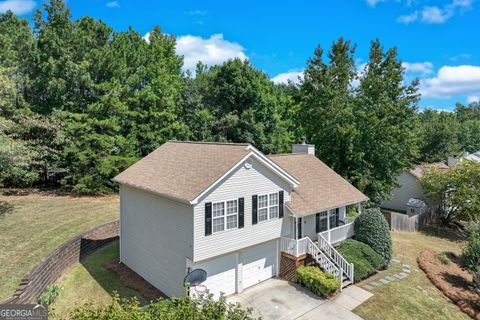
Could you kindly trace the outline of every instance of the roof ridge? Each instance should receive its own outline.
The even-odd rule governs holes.
[[[175,143],[194,144],[203,144],[218,145],[237,146],[249,146],[252,144],[246,143],[235,143],[225,142],[205,141],[191,141],[171,140],[166,141],[168,142]]]
[[[310,154],[304,153],[282,153],[280,154],[271,154],[267,156],[269,157],[273,157],[290,156],[307,155],[313,156],[315,156]]]

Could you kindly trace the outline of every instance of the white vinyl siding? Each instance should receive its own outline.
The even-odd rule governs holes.
[[[186,268],[186,258],[193,259],[193,221],[192,217],[193,207],[166,199],[151,193],[122,185],[120,189],[121,209],[121,242],[120,246],[122,262],[133,270],[157,288],[169,296],[179,296],[184,294],[183,284]]]
[[[199,261],[245,248],[263,242],[291,234],[291,220],[288,216],[288,211],[284,209],[284,219],[268,219],[268,207],[275,207],[269,205],[268,195],[284,190],[284,202],[290,201],[291,187],[283,180],[270,170],[256,160],[252,159],[252,166],[249,170],[242,165],[228,175],[223,182],[202,198],[194,208],[194,261]],[[244,197],[244,227],[231,229],[205,236],[205,203],[210,202],[214,203],[240,198]],[[252,195],[267,195],[266,210],[267,220],[252,226]],[[272,209],[272,216],[278,209]]]

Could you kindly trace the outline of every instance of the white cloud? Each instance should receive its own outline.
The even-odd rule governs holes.
[[[181,36],[177,38],[177,43],[176,50],[177,54],[184,56],[184,69],[194,71],[198,61],[210,66],[220,64],[227,60],[236,58],[247,59],[244,48],[240,44],[233,42],[224,39],[222,34],[216,34],[206,39],[201,37],[189,35]]]
[[[118,1],[110,1],[112,2],[107,2],[106,5],[106,7],[111,8],[117,8],[121,6],[119,5]]]
[[[456,14],[472,9],[472,0],[453,0],[452,2],[442,7],[434,6],[426,6],[420,11],[416,10],[409,14],[401,16],[397,18],[397,22],[405,24],[409,24],[418,21],[420,21],[426,24],[443,24],[451,18]]]
[[[206,15],[208,12],[205,10],[194,10],[185,12],[187,15]]]
[[[418,10],[411,13],[411,14],[399,16],[397,19],[397,22],[402,23],[407,25],[414,22],[418,20],[419,16]]]
[[[5,1],[1,1],[0,4],[0,13],[3,13],[9,10],[18,15],[22,15],[31,12],[34,8],[36,4],[34,0],[9,0]]]
[[[402,64],[405,69],[406,73],[410,73],[429,74],[433,72],[433,64],[430,62],[419,62],[415,63],[403,62]]]
[[[386,1],[387,0],[366,0],[366,1],[371,7],[375,7],[378,3]]]
[[[480,96],[468,96],[467,99],[467,103],[480,102]]]
[[[460,95],[475,96],[480,94],[480,66],[466,65],[459,66],[444,66],[439,69],[436,76],[434,77],[421,80],[421,92],[423,97],[442,98],[449,98],[455,95]]]
[[[435,6],[431,7],[424,7],[424,8],[421,13],[421,21],[427,24],[441,24],[445,22],[453,16],[453,12],[449,10],[443,10]]]
[[[301,71],[291,71],[283,73],[281,73],[272,78],[271,81],[272,81],[277,84],[282,84],[280,83],[286,84],[290,81],[297,84],[300,82],[300,79],[303,79],[304,73],[303,75],[303,70]]]

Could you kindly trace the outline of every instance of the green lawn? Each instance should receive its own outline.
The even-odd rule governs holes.
[[[135,290],[127,288],[120,283],[119,278],[117,274],[107,270],[103,266],[104,264],[119,256],[118,240],[97,251],[78,264],[69,272],[56,282],[60,287],[60,294],[59,299],[49,308],[53,309],[56,318],[67,318],[68,314],[75,308],[85,303],[90,302],[99,305],[111,302],[111,295],[115,290],[121,298],[125,298],[138,297],[143,305],[146,301]]]
[[[14,292],[22,277],[28,272],[44,257],[59,245],[77,234],[104,223],[112,221],[118,218],[118,196],[112,196],[95,198],[91,197],[81,197],[59,196],[48,194],[33,193],[20,196],[8,196],[0,195],[0,301],[4,300]]]
[[[373,289],[374,296],[354,310],[356,314],[368,320],[381,319],[412,319],[419,320],[424,319],[428,320],[453,319],[470,319],[464,313],[438,290],[418,267],[416,259],[421,251],[428,249],[460,253],[463,242],[450,232],[433,228],[429,228],[422,232],[410,233],[392,232],[394,257],[411,266],[411,274],[404,279]],[[386,270],[358,284],[360,286],[391,273],[393,270]]]

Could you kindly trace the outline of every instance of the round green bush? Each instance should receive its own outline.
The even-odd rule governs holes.
[[[351,239],[347,239],[338,246],[336,248],[339,253],[349,262],[354,264],[354,278],[355,282],[359,281],[373,274],[378,270],[382,269],[385,265],[384,259],[368,245],[364,243]]]
[[[367,244],[384,259],[384,260],[386,266],[390,261],[392,256],[392,242],[388,223],[378,207],[366,210],[359,215],[355,221],[354,227],[355,233],[355,239]]]

